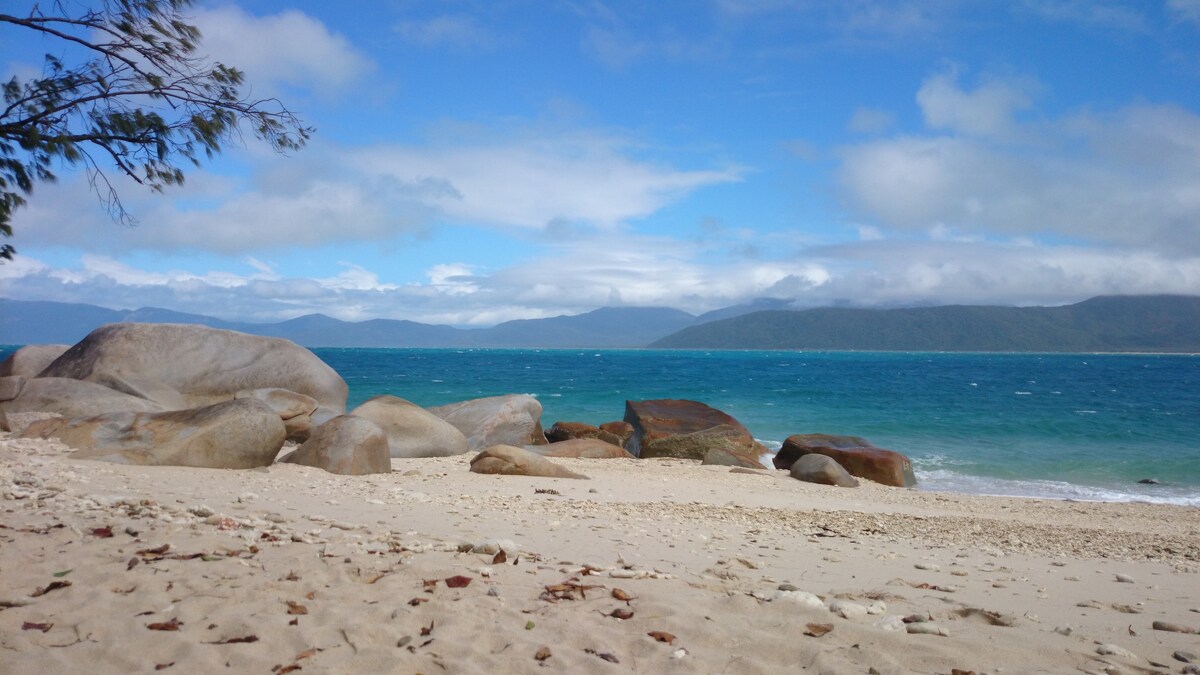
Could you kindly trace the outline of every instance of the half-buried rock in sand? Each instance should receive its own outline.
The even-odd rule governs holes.
[[[588,477],[573,472],[537,454],[521,448],[505,445],[495,445],[484,450],[471,460],[471,472],[485,474],[494,474],[583,479]]]

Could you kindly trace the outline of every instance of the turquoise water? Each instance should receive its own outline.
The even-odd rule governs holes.
[[[776,449],[789,434],[818,432],[857,435],[912,457],[921,488],[973,493],[1123,501],[1140,500],[1200,506],[1200,355],[1000,354],[815,352],[722,352],[627,350],[507,350],[315,349],[349,383],[351,407],[377,394],[393,394],[426,406],[507,393],[530,393],[542,401],[545,427],[559,420],[596,424],[622,418],[626,399],[681,398],[701,401],[732,414],[769,448]],[[1142,478],[1158,479],[1161,485],[1138,485]]]
[[[628,350],[479,350],[317,349],[317,353],[347,379],[352,405],[386,392],[425,406],[506,393],[532,393],[543,403],[545,426],[560,420],[595,424],[623,418],[625,399],[682,398],[702,401],[736,417],[770,448],[777,448],[789,434],[817,432],[857,435],[912,457],[921,488],[975,493],[1105,500],[1139,500],[1200,505],[1200,355],[1110,355],[809,352],[719,352]],[[1156,478],[1161,485],[1138,485],[1142,478]]]

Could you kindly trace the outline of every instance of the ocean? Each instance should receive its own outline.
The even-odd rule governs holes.
[[[314,349],[313,350],[343,376],[350,388],[350,407],[378,394],[392,394],[425,406],[508,393],[530,393],[542,403],[545,428],[559,420],[597,424],[623,418],[625,400],[676,398],[698,400],[738,418],[768,449],[777,449],[788,435],[814,432],[860,436],[912,458],[920,489],[982,494],[1107,501],[1142,501],[1200,506],[1200,355],[803,352],[556,349],[552,350]],[[1141,479],[1156,479],[1160,484],[1140,484]]]
[[[815,432],[863,436],[877,445],[904,453],[913,460],[920,489],[984,494],[1113,501],[1147,501],[1200,506],[1200,355],[1010,354],[628,350],[496,350],[316,349],[316,353],[347,379],[352,406],[378,394],[393,394],[426,406],[507,393],[531,393],[542,403],[546,428],[558,420],[597,424],[622,418],[626,399],[682,398],[700,401],[733,415],[770,449],[777,449],[788,435]],[[1141,479],[1156,479],[1158,485],[1138,484]]]

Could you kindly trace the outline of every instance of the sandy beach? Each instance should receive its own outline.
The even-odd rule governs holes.
[[[0,434],[0,673],[238,672],[423,673],[569,672],[709,673],[1113,673],[1188,672],[1187,658],[1200,659],[1200,619],[1200,510],[1186,507],[994,498],[889,488],[868,483],[852,490],[802,483],[776,471],[746,472],[680,460],[555,460],[591,480],[470,474],[470,456],[394,461],[391,474],[353,477],[285,463],[247,471],[128,466],[71,459],[66,445]],[[38,415],[12,415],[17,430]]]

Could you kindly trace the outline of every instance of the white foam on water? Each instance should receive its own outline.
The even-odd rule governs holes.
[[[782,446],[782,442],[779,441],[767,440],[756,438],[754,440],[766,448],[767,448],[772,457]]]
[[[1015,480],[975,476],[941,468],[929,470],[917,469],[917,489],[931,491],[953,492],[982,495],[1089,501],[1158,503],[1188,506],[1200,506],[1200,488],[1168,485],[1132,485],[1127,488],[1097,487],[1050,480]]]

